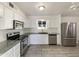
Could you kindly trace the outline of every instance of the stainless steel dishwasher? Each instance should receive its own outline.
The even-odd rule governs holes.
[[[56,45],[57,43],[57,34],[49,34],[49,45]]]

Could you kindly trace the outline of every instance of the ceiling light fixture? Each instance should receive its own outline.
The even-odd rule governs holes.
[[[39,6],[39,8],[42,12],[45,8],[45,6]]]
[[[69,7],[73,10],[76,10],[77,8],[77,6],[75,5],[73,5]]]
[[[79,8],[79,5],[78,5],[73,2],[72,1],[72,6],[71,4],[70,9],[75,10]]]

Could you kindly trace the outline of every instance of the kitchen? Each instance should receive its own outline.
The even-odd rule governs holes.
[[[78,48],[79,42],[79,33],[78,35],[79,27],[79,19],[78,21],[79,17],[78,17],[79,15],[78,10],[74,10],[72,6],[74,5],[78,6],[78,3],[66,2],[50,2],[44,3],[38,2],[40,3],[34,2],[0,2],[0,56],[3,57],[34,57],[32,56],[37,57],[37,56],[40,57],[50,57],[50,56],[52,57],[57,56],[55,57],[61,56],[59,57],[68,56],[66,57],[71,56],[77,56],[79,57],[78,49],[79,47]],[[72,37],[64,37],[66,38],[71,38],[73,39],[73,43],[72,45],[72,40],[68,41],[66,41],[62,40],[62,33],[63,31],[61,25],[63,23],[70,23],[69,27],[72,27],[68,29],[71,30],[69,31],[71,35],[71,32],[72,31],[73,31],[72,35],[76,35],[74,40]],[[73,24],[71,26],[71,23],[75,23],[77,24],[73,28]],[[62,41],[65,42],[66,45],[62,45]],[[74,50],[75,52],[72,51]],[[71,29],[75,29],[73,30]],[[66,39],[68,40],[70,39]],[[69,45],[68,43],[69,41]],[[54,7],[55,6],[57,7]],[[66,46],[68,47],[65,47]]]

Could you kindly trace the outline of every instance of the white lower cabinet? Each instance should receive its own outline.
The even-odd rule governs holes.
[[[20,57],[20,43],[19,43],[12,48],[6,52],[2,55],[0,56],[3,57]]]
[[[29,36],[30,44],[48,44],[48,34],[32,34]]]
[[[4,57],[13,57],[14,55],[13,51],[14,53],[14,49],[12,48],[6,52],[1,56]]]
[[[17,44],[14,48],[14,57],[20,57],[20,44],[21,43]]]

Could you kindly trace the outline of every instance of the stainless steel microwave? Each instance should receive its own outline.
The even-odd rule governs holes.
[[[16,20],[13,20],[13,29],[23,29],[24,27],[24,22]]]

